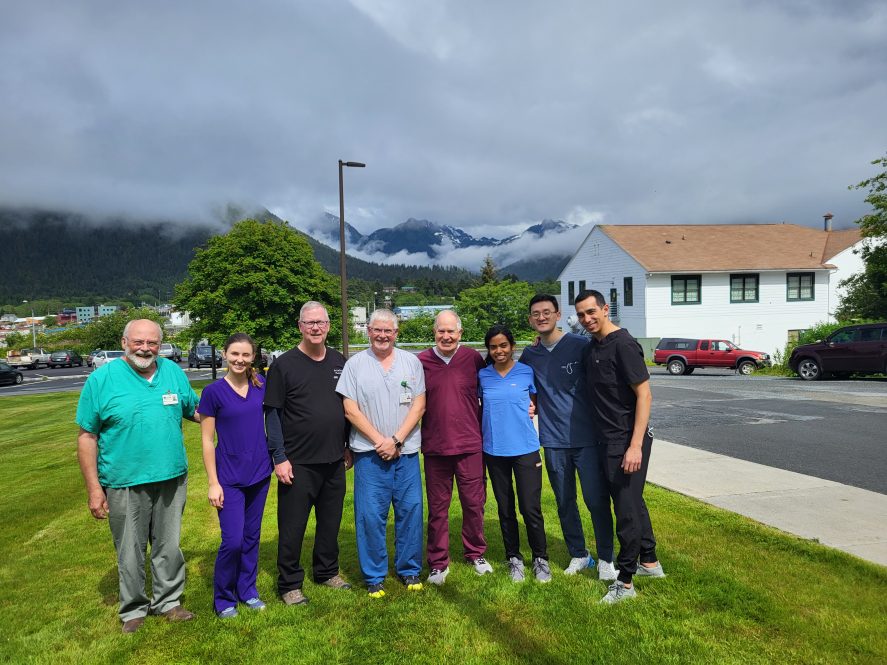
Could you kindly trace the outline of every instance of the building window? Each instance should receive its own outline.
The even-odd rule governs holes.
[[[624,277],[623,282],[623,302],[624,306],[633,306],[633,277]]]
[[[672,292],[672,305],[697,304],[701,304],[701,275],[681,275],[679,276],[672,276],[671,280]]]
[[[755,303],[759,301],[759,274],[735,274],[730,276],[730,303]]]
[[[805,273],[787,273],[787,301],[811,301],[815,299],[815,275],[811,272]]]
[[[586,281],[581,279],[578,283],[578,287],[577,294],[582,292],[586,290]]]
[[[574,304],[575,296],[575,283],[572,281],[568,281],[568,300],[570,305]]]

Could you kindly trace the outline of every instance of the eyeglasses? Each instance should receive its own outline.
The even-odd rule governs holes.
[[[537,320],[543,318],[548,318],[557,313],[552,310],[546,310],[539,312],[531,312],[530,317]]]
[[[133,347],[137,347],[146,346],[150,348],[156,348],[160,346],[160,341],[132,340],[127,338],[128,344]]]
[[[389,336],[397,332],[397,329],[385,328],[378,328],[374,327],[369,329],[373,334],[380,335],[385,335]]]
[[[309,329],[315,327],[324,328],[329,326],[330,321],[316,320],[310,321],[300,321],[301,325]]]

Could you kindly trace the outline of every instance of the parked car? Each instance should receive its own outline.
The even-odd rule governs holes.
[[[653,361],[658,365],[665,365],[669,373],[675,375],[689,375],[697,368],[705,367],[712,368],[727,368],[734,369],[740,374],[749,375],[759,368],[772,365],[770,354],[742,349],[728,340],[681,338],[662,338],[655,349]]]
[[[48,367],[52,368],[61,367],[71,367],[75,366],[82,367],[83,363],[83,359],[79,354],[72,350],[64,350],[54,352],[50,355]]]
[[[121,350],[102,350],[97,353],[93,359],[93,367],[96,368],[100,367],[105,364],[112,361],[123,357],[125,353]]]
[[[175,362],[181,362],[183,356],[182,349],[176,345],[171,343],[162,343],[158,351],[159,356],[173,360]]]
[[[4,361],[0,361],[0,384],[21,384],[23,381],[23,374],[18,370],[14,368]]]
[[[214,363],[216,367],[221,367],[222,361],[221,352],[217,350],[214,359],[211,346],[196,346],[191,349],[188,354],[188,368],[196,367],[198,369],[204,366],[212,367]]]
[[[853,325],[838,329],[823,340],[795,347],[789,359],[789,366],[801,379],[810,381],[817,380],[829,375],[844,377],[854,373],[863,374],[887,373],[887,321],[882,323]]]
[[[90,352],[88,356],[86,358],[86,362],[87,366],[92,367],[93,365],[93,360],[96,355],[102,350],[100,349],[94,349],[94,350]]]
[[[43,349],[37,348],[28,348],[30,349],[10,350],[7,355],[7,362],[12,366],[18,368],[24,368],[37,369],[39,365],[48,366],[50,353]]]

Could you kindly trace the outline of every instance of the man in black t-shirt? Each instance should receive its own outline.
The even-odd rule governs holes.
[[[308,600],[302,590],[304,571],[300,562],[302,543],[312,507],[315,511],[316,529],[312,563],[313,582],[340,589],[349,589],[350,585],[339,575],[338,538],[346,489],[345,471],[352,465],[347,445],[350,426],[345,418],[341,397],[334,391],[346,360],[340,352],[325,345],[329,329],[329,317],[324,305],[310,300],[300,309],[299,327],[303,337],[298,346],[281,355],[271,366],[267,380],[264,404],[268,443],[278,481],[278,590],[283,602],[289,605],[307,604]]]
[[[655,538],[643,494],[652,443],[652,435],[649,424],[652,396],[642,348],[627,330],[621,329],[609,320],[609,307],[601,292],[583,289],[575,298],[575,309],[580,322],[593,338],[585,350],[584,363],[593,419],[599,447],[616,518],[616,534],[620,544],[618,576],[601,602],[614,603],[636,596],[632,582],[633,576],[665,577],[663,570],[657,559]]]

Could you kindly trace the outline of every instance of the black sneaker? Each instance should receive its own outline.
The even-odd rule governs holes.
[[[382,583],[368,585],[368,595],[372,598],[381,598],[385,596],[385,592],[384,587]]]
[[[399,578],[406,587],[408,591],[420,591],[424,588],[419,576],[411,575],[409,576],[399,576]]]

